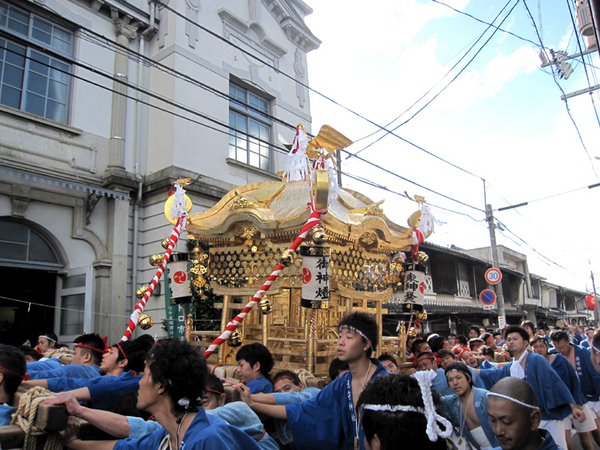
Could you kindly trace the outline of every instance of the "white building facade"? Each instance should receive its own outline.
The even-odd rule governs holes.
[[[181,177],[201,178],[187,188],[196,212],[210,207],[235,186],[277,178],[285,163],[285,150],[279,142],[279,135],[291,142],[296,124],[302,121],[310,132],[310,111],[306,54],[321,45],[302,20],[313,11],[302,0],[161,0],[0,0],[0,267],[4,282],[0,284],[0,342],[17,344],[51,330],[65,343],[84,332],[96,332],[116,342],[124,333],[138,286],[149,283],[156,269],[148,264],[148,256],[164,251],[159,244],[173,229],[162,211],[172,182]],[[146,310],[158,324],[166,317],[163,293],[150,297]],[[165,335],[159,324],[149,333]]]

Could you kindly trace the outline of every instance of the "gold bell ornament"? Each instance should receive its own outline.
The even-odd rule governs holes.
[[[161,246],[165,249],[167,249],[169,245],[170,241],[170,237],[165,237],[161,242]]]
[[[260,308],[263,315],[267,315],[271,313],[273,309],[271,300],[267,297],[264,297],[259,303]]]
[[[242,345],[242,338],[238,330],[234,330],[230,336],[227,340],[228,345],[233,348],[238,347]]]
[[[141,299],[145,296],[144,295],[149,288],[149,286],[147,285],[141,285],[136,291],[136,297],[140,299]]]
[[[281,257],[280,262],[284,267],[288,267],[292,264],[294,253],[292,250],[288,249],[282,252],[282,256]]]
[[[414,338],[412,337],[417,337],[419,334],[419,329],[415,327],[410,327],[407,333],[409,337]]]
[[[321,245],[325,243],[327,239],[327,235],[323,227],[316,227],[314,228],[313,229],[312,236],[313,242],[317,245]]]
[[[149,257],[149,261],[151,265],[155,266],[159,266],[163,263],[164,259],[164,256],[160,254],[154,254]]]
[[[153,326],[153,321],[151,317],[149,315],[145,314],[141,314],[138,319],[138,324],[143,330],[147,330]]]

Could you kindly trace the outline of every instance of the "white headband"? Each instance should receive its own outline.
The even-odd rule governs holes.
[[[49,337],[44,335],[40,335],[39,337],[41,337],[46,338],[46,339],[56,343],[57,341]]]
[[[402,405],[384,405],[366,404],[362,406],[362,409],[367,410],[377,411],[394,412],[416,412],[422,414],[426,413],[424,408]]]
[[[339,331],[342,331],[342,329],[346,328],[355,332],[358,334],[366,340],[370,342],[371,340],[362,332],[354,327],[347,325],[342,325],[344,326],[339,327]]]
[[[509,396],[497,393],[492,392],[488,392],[486,396],[494,396],[502,398],[513,402],[530,409],[536,410],[540,410],[540,408],[536,406],[528,404],[527,404]]]

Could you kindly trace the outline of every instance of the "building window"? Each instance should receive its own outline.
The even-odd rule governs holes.
[[[229,116],[230,133],[229,144],[229,157],[236,160],[267,171],[271,170],[271,150],[269,145],[271,134],[271,122],[268,116],[269,112],[269,100],[251,91],[231,83],[229,91],[231,98]]]
[[[0,38],[0,103],[15,108],[62,123],[67,123],[71,65],[70,61],[73,51],[73,36],[72,32],[32,13],[17,8],[0,0],[0,29],[6,33]]]

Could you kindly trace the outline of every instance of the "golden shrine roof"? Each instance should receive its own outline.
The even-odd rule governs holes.
[[[188,232],[210,239],[221,238],[233,233],[238,226],[252,224],[263,234],[283,233],[298,230],[305,224],[310,214],[308,207],[311,197],[311,184],[307,181],[283,182],[273,182],[269,181],[250,184],[236,188],[224,196],[218,203],[208,210],[190,214],[186,228]],[[323,221],[323,225],[329,235],[335,235],[341,240],[353,242],[368,234],[375,234],[378,242],[378,247],[382,245],[392,250],[403,250],[412,242],[411,230],[394,223],[387,218],[378,204],[358,192],[342,189],[335,199],[329,201],[328,212]]]

